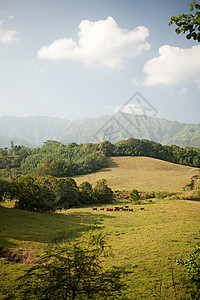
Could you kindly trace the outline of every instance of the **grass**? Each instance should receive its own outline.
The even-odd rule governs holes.
[[[147,157],[112,157],[108,159],[108,167],[98,172],[87,175],[77,176],[74,178],[78,185],[84,181],[87,181],[94,185],[98,179],[106,178],[108,186],[115,190],[131,190],[135,188],[141,191],[157,191],[180,192],[183,190],[183,186],[187,184],[192,176],[199,174],[199,168],[190,167],[171,163],[156,159]]]
[[[162,200],[154,199],[152,204],[143,201],[144,210],[140,210],[141,205],[134,205],[129,203],[130,208],[133,208],[133,212],[111,211],[93,211],[91,207],[64,210],[54,213],[37,213],[14,209],[12,203],[4,203],[4,207],[0,205],[0,246],[12,249],[21,249],[30,251],[37,254],[41,254],[49,243],[61,242],[63,237],[66,241],[81,239],[83,234],[87,236],[91,230],[105,233],[108,244],[112,247],[114,256],[103,260],[103,266],[108,269],[112,266],[124,267],[131,273],[124,275],[123,280],[127,283],[127,287],[123,292],[123,296],[119,299],[189,299],[188,279],[183,273],[180,267],[175,266],[174,262],[177,257],[187,259],[196,243],[200,241],[199,231],[200,227],[200,202],[195,201],[177,200],[175,196],[173,200],[168,198]],[[94,185],[97,180],[101,178],[107,179],[108,186],[117,190],[130,190],[134,188],[143,191],[182,192],[185,185],[190,181],[191,177],[199,173],[199,169],[185,166],[178,165],[147,157],[114,157],[108,159],[108,168],[96,173],[75,178],[78,184],[84,181],[88,181]],[[4,299],[17,284],[17,279],[30,266],[25,264],[8,262],[0,258],[0,299]],[[120,206],[129,204],[127,199],[126,203],[120,203]]]
[[[46,245],[50,242],[55,241],[58,236],[64,236],[67,240],[72,239],[80,239],[83,233],[87,235],[90,230],[99,231],[100,230],[106,234],[107,243],[113,247],[114,257],[106,258],[103,263],[106,268],[113,266],[124,267],[133,273],[125,276],[124,279],[128,285],[124,292],[124,296],[120,299],[175,299],[175,293],[172,283],[172,265],[175,269],[174,262],[176,257],[187,258],[195,244],[200,241],[199,236],[200,214],[200,202],[177,200],[155,200],[155,204],[144,204],[145,210],[140,211],[140,205],[128,205],[135,210],[132,212],[120,212],[93,211],[91,207],[75,209],[64,210],[60,213],[35,213],[17,210],[13,208],[0,207],[0,245],[5,247],[14,248],[30,249],[34,251],[42,252]],[[2,289],[0,299],[3,299],[3,293],[7,293],[16,283],[16,278],[29,266],[21,264],[16,264],[0,261],[0,292]],[[176,292],[179,299],[187,294],[185,285],[179,284],[182,277],[180,268],[176,267],[174,273],[176,284]]]

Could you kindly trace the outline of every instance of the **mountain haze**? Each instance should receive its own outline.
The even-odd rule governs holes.
[[[90,118],[82,119],[73,121],[57,118],[39,116],[23,117],[4,116],[0,118],[0,147],[10,147],[11,140],[13,140],[15,144],[19,144],[31,147],[41,146],[45,140],[55,140],[65,144],[72,142],[81,143],[96,143],[107,139],[113,143],[132,137],[140,139],[147,139],[164,144],[175,144],[182,147],[189,146],[200,147],[200,124],[191,124],[181,123],[174,121],[169,121],[165,119],[151,117],[147,117],[143,115],[139,116],[135,116],[123,113],[118,113],[112,116],[106,115],[94,119]]]

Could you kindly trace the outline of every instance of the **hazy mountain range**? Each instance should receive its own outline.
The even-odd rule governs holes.
[[[144,116],[145,115],[137,116],[122,113],[118,113],[112,116],[106,115],[94,119],[90,118],[71,121],[63,119],[57,118],[37,116],[27,117],[20,117],[6,116],[0,117],[0,147],[10,147],[12,139],[15,145],[23,145],[31,147],[41,146],[45,140],[54,140],[59,141],[65,144],[72,142],[81,143],[98,143],[104,140],[109,140],[113,143],[125,139],[132,137],[142,139],[147,139],[164,144],[175,144],[183,147],[190,146],[200,147],[200,124],[191,124],[181,123],[164,119]]]

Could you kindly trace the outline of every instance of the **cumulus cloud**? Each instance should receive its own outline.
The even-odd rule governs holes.
[[[144,85],[150,86],[159,85],[157,84],[170,85],[177,84],[181,82],[188,82],[192,80],[198,84],[200,81],[200,45],[187,49],[176,47],[172,47],[168,45],[165,45],[159,48],[159,57],[156,57],[147,61],[145,65],[143,70],[147,76],[144,82]]]
[[[81,61],[91,66],[95,66],[106,67],[114,69],[121,69],[124,65],[127,59],[133,58],[139,55],[142,51],[150,49],[150,46],[146,40],[149,35],[149,32],[147,28],[143,26],[139,26],[133,30],[129,30],[120,28],[112,17],[109,17],[105,20],[101,20],[94,22],[88,20],[84,20],[79,24],[78,37],[78,42],[76,42],[71,38],[64,38],[56,40],[51,44],[42,46],[37,55],[38,59],[61,60],[76,60]]]

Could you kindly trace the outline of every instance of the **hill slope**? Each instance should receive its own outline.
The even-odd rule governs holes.
[[[93,184],[99,179],[105,178],[107,180],[108,186],[113,189],[120,190],[130,190],[134,188],[138,189],[142,191],[158,191],[181,192],[186,184],[189,183],[191,177],[195,175],[199,174],[199,169],[197,168],[180,165],[175,164],[152,158],[146,157],[129,157],[114,157],[108,158],[108,168],[102,169],[102,171],[92,174],[75,177],[75,179],[78,185],[84,181],[87,181]]]
[[[123,114],[118,113],[112,116],[104,116],[94,119],[83,119],[74,121],[70,121],[63,119],[47,117],[14,117],[8,116],[0,117],[0,147],[10,147],[10,140],[14,140],[15,145],[19,142],[23,145],[41,146],[45,140],[55,140],[65,144],[72,142],[81,143],[93,143],[100,142],[107,139],[113,143],[132,137],[140,139],[147,139],[164,144],[175,144],[183,147],[190,146],[200,147],[200,124],[186,124],[157,118],[141,116],[136,116],[123,113]]]

